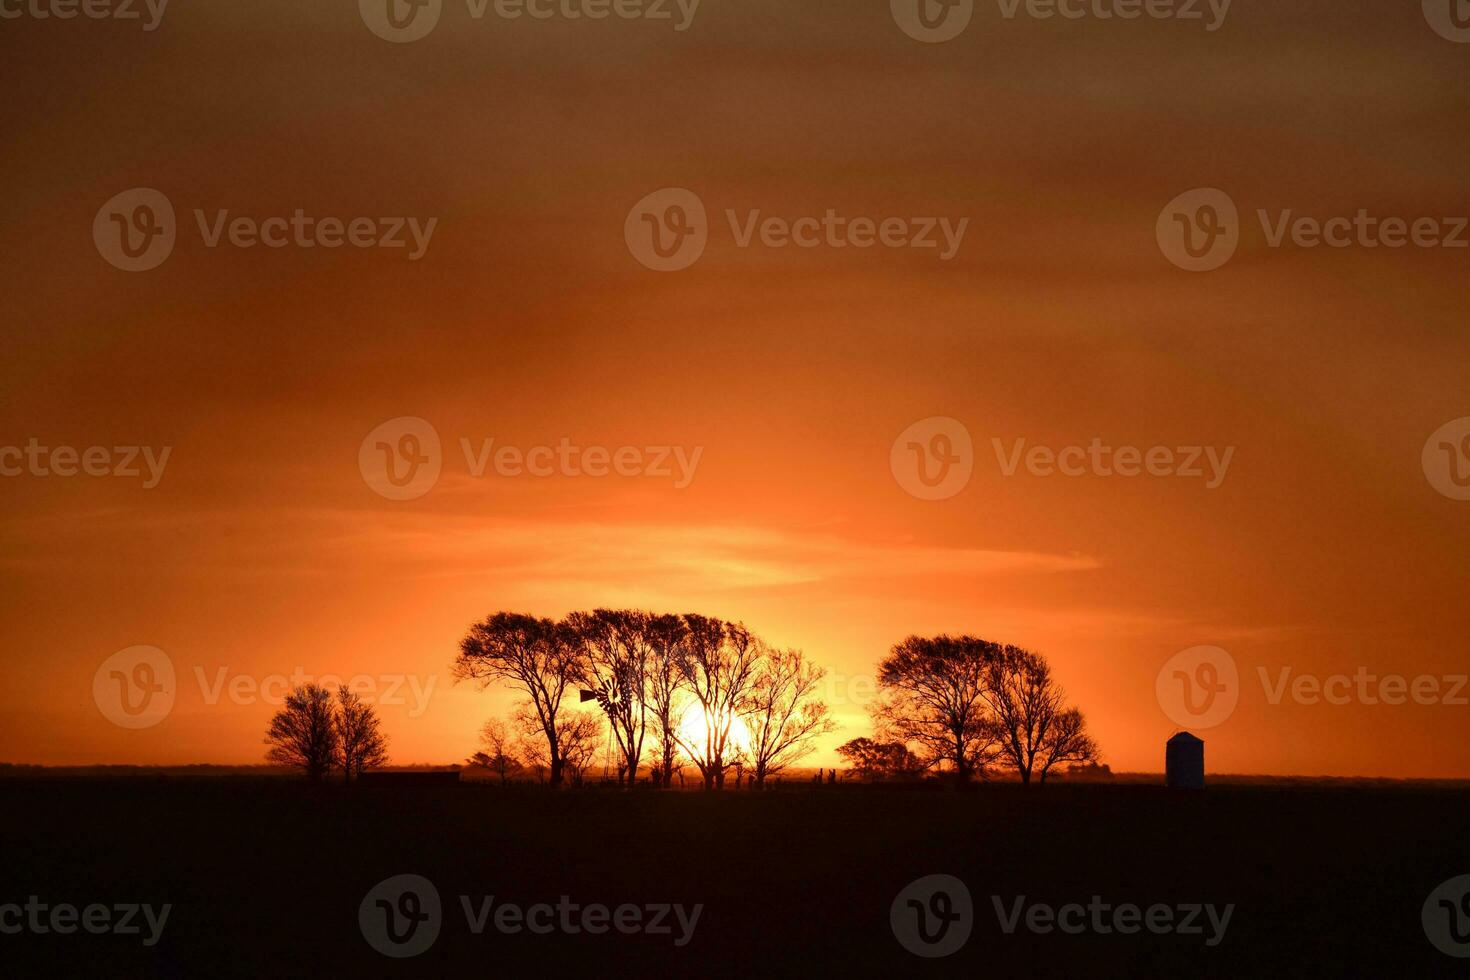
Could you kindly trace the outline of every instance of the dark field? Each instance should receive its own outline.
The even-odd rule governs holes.
[[[1139,785],[986,786],[968,792],[808,786],[764,793],[561,792],[476,785],[318,790],[280,777],[0,779],[0,903],[173,904],[157,946],[144,948],[142,935],[0,935],[0,967],[7,975],[332,976],[804,975],[809,976],[1464,976],[1470,963],[1432,948],[1420,924],[1421,905],[1439,882],[1470,871],[1470,792],[1459,788],[1327,788],[1222,786],[1192,796]],[[666,935],[471,932],[459,896],[516,903],[695,904],[704,905],[687,946],[675,947],[679,925]],[[1074,902],[1236,906],[1222,940],[1210,949],[1208,920],[1201,935],[1003,933],[992,896],[1061,905]],[[909,881],[938,872],[958,876],[974,898],[974,928],[966,946],[945,959],[923,959],[904,951],[890,927],[890,904]],[[438,941],[416,958],[391,960],[370,948],[358,924],[359,904],[378,881],[408,872],[430,879],[443,900]]]

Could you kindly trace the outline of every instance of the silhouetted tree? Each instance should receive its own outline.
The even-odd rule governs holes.
[[[993,712],[999,737],[1002,764],[1017,771],[1023,784],[1029,785],[1035,773],[1043,785],[1052,767],[1065,762],[1090,762],[1096,759],[1097,747],[1085,730],[1085,722],[1080,710],[1065,707],[1065,692],[1053,678],[1049,665],[1042,655],[1015,646],[1004,646],[990,661],[986,668],[985,697]]]
[[[997,732],[984,695],[988,667],[998,654],[997,645],[972,637],[943,635],[933,638],[909,637],[894,646],[879,668],[879,698],[870,708],[881,739],[919,747],[917,753],[930,767],[949,765],[960,782],[968,782],[974,775],[984,776],[997,754]]]
[[[1044,785],[1054,767],[1065,762],[1086,763],[1095,764],[1100,755],[1099,746],[1086,730],[1085,717],[1079,708],[1072,707],[1061,712],[1056,716],[1052,729],[1043,741],[1042,750],[1038,757],[1038,773],[1040,783]]]
[[[476,753],[472,758],[473,762],[498,775],[501,786],[505,785],[509,777],[519,774],[524,767],[520,761],[512,755],[514,740],[504,721],[492,718],[486,722],[481,731],[481,741],[486,750]]]
[[[736,716],[748,693],[760,655],[759,644],[744,626],[691,614],[683,617],[687,635],[679,649],[678,666],[691,694],[702,710],[705,729],[696,736],[678,733],[679,742],[695,766],[699,768],[706,788],[723,789],[725,773],[732,760],[731,732]]]
[[[536,773],[538,782],[544,779],[549,770],[549,754],[547,740],[536,715],[529,705],[523,705],[518,707],[512,718],[518,752],[526,767]],[[560,748],[558,744],[558,757],[561,757]]]
[[[328,690],[315,684],[308,684],[293,689],[286,697],[283,706],[272,718],[265,741],[270,747],[266,757],[275,764],[302,769],[312,782],[321,781],[330,771],[337,757],[338,734],[335,722],[332,696]]]
[[[563,771],[573,785],[581,785],[585,773],[593,764],[602,741],[603,723],[599,716],[589,712],[567,710],[559,713],[555,728],[555,750]],[[518,744],[527,765],[536,770],[549,770],[549,746],[541,735],[539,718],[529,704],[522,704],[514,718],[514,723],[520,734]]]
[[[639,768],[648,721],[648,676],[653,656],[648,627],[650,615],[639,611],[598,609],[591,613],[572,612],[563,623],[577,647],[579,680],[595,692],[598,705],[604,712],[620,756],[619,779],[633,786]]]
[[[812,752],[814,739],[836,730],[836,725],[828,718],[829,706],[814,697],[826,671],[806,660],[801,650],[768,650],[761,660],[748,693],[741,706],[741,714],[750,736],[749,755],[752,781],[755,789],[763,789],[767,777],[777,774]]]
[[[846,761],[850,773],[860,779],[871,781],[905,780],[918,778],[926,768],[926,764],[903,744],[898,742],[879,743],[864,737],[849,741],[836,750]]]
[[[648,676],[648,705],[655,745],[657,775],[653,782],[664,788],[670,787],[681,751],[678,739],[678,726],[683,717],[680,708],[685,682],[679,667],[682,645],[687,632],[682,619],[673,615],[652,616],[644,624],[650,653]]]
[[[576,651],[564,628],[549,619],[502,612],[472,626],[461,642],[459,655],[453,667],[456,680],[475,679],[483,688],[494,681],[505,681],[526,695],[531,716],[546,743],[545,760],[551,786],[561,785],[564,761],[558,736],[558,717],[567,688],[574,684],[578,673]]]
[[[594,764],[603,739],[603,722],[597,715],[586,712],[569,712],[565,718],[559,720],[559,734],[562,756],[575,784],[580,785],[583,781],[586,773]]]
[[[379,719],[373,706],[364,702],[360,696],[344,685],[338,688],[335,721],[337,748],[337,762],[343,771],[346,782],[351,783],[363,772],[384,765],[387,761],[387,737],[381,732]]]

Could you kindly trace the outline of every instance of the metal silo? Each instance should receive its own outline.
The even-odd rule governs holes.
[[[1182,731],[1168,739],[1166,750],[1166,786],[1170,788],[1204,789],[1204,741],[1189,733]]]

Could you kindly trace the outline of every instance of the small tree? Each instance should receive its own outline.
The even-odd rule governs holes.
[[[343,771],[346,782],[351,783],[365,771],[384,765],[388,761],[387,738],[380,730],[380,723],[375,708],[343,684],[338,690],[335,723],[337,739],[337,762]]]
[[[868,781],[905,780],[917,779],[926,768],[925,763],[900,742],[881,743],[865,738],[857,738],[839,747],[837,751],[847,762],[849,772],[860,779]]]
[[[603,725],[599,715],[581,711],[565,710],[558,715],[555,731],[555,750],[563,765],[563,771],[572,785],[580,785],[587,769],[593,764],[602,741]],[[549,745],[542,735],[539,720],[530,704],[521,704],[513,718],[512,724],[516,734],[516,744],[526,765],[539,775],[549,771]]]
[[[749,733],[749,762],[754,788],[763,790],[767,777],[778,774],[813,751],[815,739],[836,730],[836,724],[828,718],[829,706],[814,697],[826,671],[807,660],[800,650],[770,650],[762,660],[741,713]]]
[[[594,764],[603,741],[604,726],[601,718],[592,712],[569,712],[559,721],[558,734],[563,759],[573,785],[581,786],[586,773]]]
[[[509,777],[517,775],[525,768],[520,761],[512,754],[514,740],[505,722],[499,719],[489,719],[481,730],[481,741],[486,750],[477,753],[472,758],[475,764],[480,765],[498,775],[501,785],[505,785]]]
[[[334,716],[332,695],[323,687],[310,683],[293,689],[286,697],[283,707],[272,718],[265,741],[270,747],[266,757],[275,764],[302,769],[310,781],[318,782],[328,774],[337,758],[339,736]]]

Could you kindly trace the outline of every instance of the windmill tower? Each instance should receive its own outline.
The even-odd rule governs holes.
[[[584,703],[595,700],[608,719],[608,735],[604,755],[603,781],[608,782],[614,751],[614,738],[615,714],[621,706],[625,693],[620,686],[609,679],[596,688],[580,690],[580,702]]]

